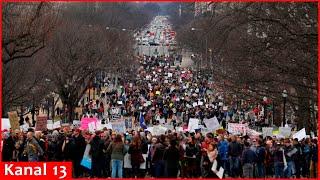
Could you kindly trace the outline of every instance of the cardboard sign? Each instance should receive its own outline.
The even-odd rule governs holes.
[[[14,130],[18,129],[19,131],[20,127],[19,124],[19,120],[18,115],[16,111],[11,111],[13,112],[8,112],[8,115],[10,122],[11,129]]]
[[[286,138],[290,137],[291,133],[291,127],[279,127],[279,135],[282,136]]]
[[[195,118],[191,118],[189,119],[188,128],[189,133],[190,132],[194,132],[196,130],[194,129],[199,129],[198,125],[199,121],[200,120]]]
[[[38,131],[43,131],[47,129],[47,116],[37,116],[37,118],[35,130]]]
[[[210,119],[204,119],[204,122],[206,126],[209,130],[215,131],[220,128],[220,125],[218,119],[215,117],[214,117]]]
[[[9,130],[11,128],[10,121],[8,118],[2,118],[1,123],[1,130],[6,130],[4,129]]]
[[[228,123],[228,131],[229,133],[237,135],[238,133],[238,135],[241,134],[245,135],[248,128],[248,124],[231,123],[230,123]]]
[[[306,138],[307,135],[306,134],[305,128],[302,129],[294,134],[293,133],[293,137],[292,135],[293,139],[297,138],[298,140],[299,141],[300,141],[305,138]]]

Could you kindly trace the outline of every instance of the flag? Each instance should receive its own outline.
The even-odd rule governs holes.
[[[144,128],[142,129],[147,129],[147,127],[144,120],[144,117],[141,111],[140,113],[140,119],[139,117],[140,127]]]

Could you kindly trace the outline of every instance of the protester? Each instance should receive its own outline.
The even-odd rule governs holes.
[[[123,161],[126,150],[123,143],[122,138],[120,134],[117,134],[116,137],[112,143],[110,143],[109,148],[108,146],[107,152],[111,154],[112,174],[111,175],[112,178],[117,178],[115,177],[122,178],[123,176]]]

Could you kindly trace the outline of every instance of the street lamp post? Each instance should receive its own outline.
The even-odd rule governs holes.
[[[285,126],[286,122],[285,112],[286,102],[288,94],[286,90],[283,90],[282,96],[283,98],[283,128]]]

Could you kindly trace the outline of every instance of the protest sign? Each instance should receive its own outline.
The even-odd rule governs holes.
[[[90,155],[89,154],[91,147],[91,145],[89,144],[87,144],[85,150],[81,163],[81,165],[89,169],[93,168],[92,167],[92,159]]]
[[[293,139],[297,138],[298,140],[299,141],[300,141],[307,136],[306,133],[305,128],[302,129],[294,134],[293,133],[293,137],[292,135]]]
[[[172,73],[168,73],[168,77],[170,78],[174,76],[173,75]]]
[[[35,130],[38,131],[42,131],[46,130],[47,126],[47,116],[37,116],[37,118]]]
[[[291,133],[291,127],[279,127],[279,135],[287,138],[290,137]]]
[[[61,121],[57,121],[55,123],[54,121],[52,128],[54,129],[62,127],[61,126]]]
[[[112,129],[117,132],[120,133],[124,133],[126,129],[125,128],[125,122],[123,120],[119,121],[110,123],[112,124]]]
[[[79,128],[81,125],[81,121],[77,120],[73,120],[73,127],[75,128]]]
[[[132,118],[125,118],[125,127],[128,129],[132,129],[132,123],[133,125]]]
[[[273,129],[272,127],[264,127],[262,128],[263,138],[264,138],[268,136],[270,136],[270,138],[273,134],[272,135]]]
[[[204,122],[207,128],[210,130],[214,131],[220,128],[220,125],[218,120],[215,115],[213,118],[209,119],[204,119]]]
[[[10,121],[8,118],[2,118],[1,123],[1,130],[5,130],[3,129],[9,130],[11,128]]]
[[[20,129],[24,131],[28,131],[29,125],[27,124],[23,124],[25,125],[21,125],[20,128]]]
[[[193,104],[193,108],[194,107],[198,106],[197,102],[194,102]]]
[[[246,134],[246,130],[248,129],[248,124],[231,123],[230,123],[228,123],[227,129],[228,127],[228,132],[231,134]]]
[[[190,118],[189,121],[188,127],[188,131],[192,132],[196,131],[194,130],[200,128],[198,127],[199,119],[194,118]]]
[[[198,105],[201,106],[203,106],[204,103],[202,101],[198,101]]]
[[[95,132],[96,128],[97,130],[96,123],[95,122],[91,122],[89,123],[88,124],[88,128],[89,132]]]
[[[81,121],[81,129],[84,130],[88,130],[89,127],[88,126],[89,123],[93,122],[97,122],[97,118],[92,118],[84,117],[86,118],[82,118]]]
[[[176,131],[179,132],[183,132],[183,127],[176,127]]]
[[[19,129],[20,129],[18,115],[16,111],[11,111],[13,112],[8,112],[8,116],[10,121],[10,125],[12,130]]]
[[[160,125],[157,126],[153,126],[152,131],[153,132],[152,135],[159,136],[163,134],[165,134],[165,133],[167,130],[168,129]]]

